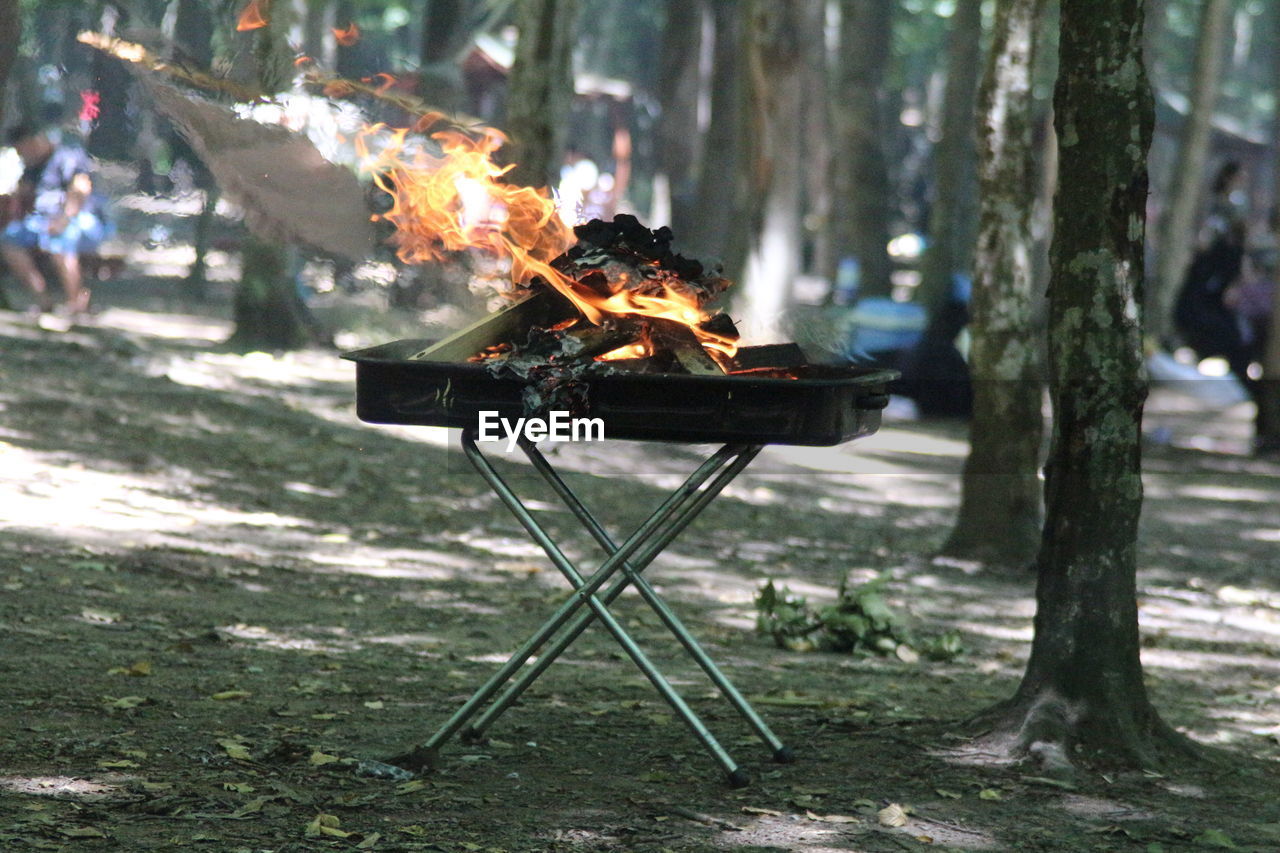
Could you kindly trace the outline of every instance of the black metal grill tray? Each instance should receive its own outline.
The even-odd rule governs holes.
[[[888,403],[887,386],[897,375],[894,371],[852,366],[831,367],[814,365],[799,379],[768,378],[746,375],[629,374],[622,372],[588,377],[588,417],[603,419],[605,438],[700,443],[736,443],[829,446],[874,433],[880,425],[880,410]],[[483,364],[413,360],[409,357],[434,343],[429,339],[405,339],[342,355],[357,364],[357,417],[369,423],[462,427],[477,426],[480,411],[493,411],[510,420],[524,416],[521,380],[494,377]]]

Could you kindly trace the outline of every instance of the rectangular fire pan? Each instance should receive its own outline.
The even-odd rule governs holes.
[[[603,419],[605,438],[700,443],[731,443],[829,446],[874,433],[880,425],[880,410],[888,403],[887,384],[897,376],[893,371],[847,366],[840,367],[811,365],[801,369],[800,378],[767,378],[750,375],[705,375],[617,373],[588,377],[587,412],[578,415]],[[494,377],[483,364],[409,359],[433,342],[425,339],[405,339],[342,355],[357,365],[357,415],[363,422],[475,428],[481,411],[493,411],[510,420],[524,416],[522,393],[525,383],[516,379]]]

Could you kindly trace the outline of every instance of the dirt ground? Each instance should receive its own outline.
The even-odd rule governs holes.
[[[1247,407],[1216,411],[1175,390],[1152,396],[1140,580],[1146,670],[1155,703],[1171,723],[1216,750],[1220,760],[1174,773],[1093,770],[1071,786],[965,752],[966,718],[1014,690],[1029,647],[1032,579],[929,558],[953,518],[964,447],[962,426],[888,419],[878,435],[831,450],[770,448],[649,571],[654,582],[800,759],[777,766],[635,595],[618,601],[619,617],[753,777],[735,790],[604,632],[590,630],[475,747],[451,741],[434,771],[412,780],[367,776],[371,765],[426,739],[563,598],[566,586],[465,462],[447,431],[362,425],[353,414],[353,368],[331,352],[237,356],[216,350],[229,329],[219,317],[184,314],[143,286],[99,289],[100,316],[70,329],[0,311],[0,667],[0,850],[275,851],[1131,850],[1280,849],[1280,558],[1280,463],[1247,457]],[[768,578],[819,601],[831,600],[843,575],[866,579],[888,572],[891,604],[925,635],[957,630],[965,652],[947,663],[781,651],[753,631],[753,592]],[[615,533],[626,534],[699,460],[706,449],[612,442],[560,450],[554,458]],[[574,559],[593,566],[598,555],[524,463],[501,465]]]

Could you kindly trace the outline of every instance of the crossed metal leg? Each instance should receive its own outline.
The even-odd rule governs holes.
[[[588,579],[582,576],[479,450],[473,429],[466,429],[462,438],[464,452],[485,480],[575,589],[573,594],[427,742],[398,761],[415,766],[429,764],[442,744],[461,729],[463,739],[477,739],[595,619],[599,620],[724,770],[732,785],[746,784],[746,775],[606,607],[632,584],[722,693],[773,752],[774,761],[789,762],[794,757],[725,676],[640,573],[753,459],[761,448],[755,445],[726,445],[705,462],[620,546],[615,543],[533,444],[522,440],[520,446],[538,471],[607,554],[605,562]],[[532,656],[562,627],[561,635],[478,717],[481,707],[513,678]],[[621,576],[599,594],[607,582],[619,572]]]

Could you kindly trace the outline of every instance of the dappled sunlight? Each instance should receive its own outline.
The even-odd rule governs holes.
[[[85,801],[90,802],[105,800],[128,795],[129,785],[122,782],[101,782],[74,776],[58,776],[50,775],[32,776],[9,775],[0,777],[0,790],[32,796]]]

